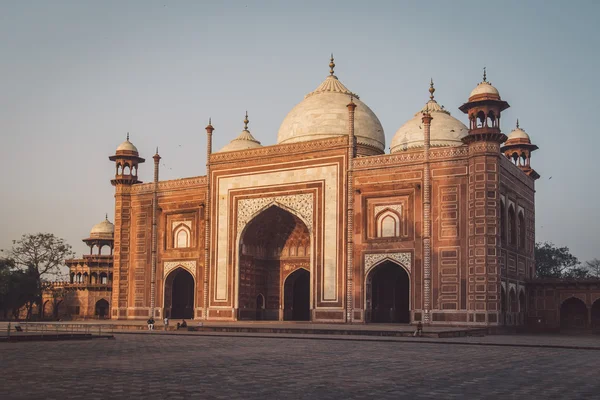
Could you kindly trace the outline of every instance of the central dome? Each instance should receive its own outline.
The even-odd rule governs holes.
[[[359,149],[359,154],[383,154],[385,147],[384,131],[378,118],[368,106],[359,100],[358,96],[354,94],[343,85],[333,73],[333,58],[331,68],[331,74],[312,92],[306,95],[304,99],[291,110],[285,118],[278,131],[278,144],[292,143],[336,137],[348,134],[348,106],[351,95],[356,105],[355,116],[355,134]]]

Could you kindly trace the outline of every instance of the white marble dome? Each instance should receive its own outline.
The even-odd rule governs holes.
[[[393,138],[391,144],[391,153],[424,146],[424,135],[422,119],[423,112],[428,110],[432,117],[430,132],[430,147],[455,146],[459,146],[463,144],[461,139],[468,135],[468,129],[462,122],[451,116],[449,112],[442,108],[436,101],[432,99],[410,120],[397,130]]]
[[[250,122],[248,119],[248,113],[246,112],[244,123],[244,130],[234,139],[220,150],[218,152],[225,152],[245,150],[250,149],[263,147],[259,141],[254,138],[248,129],[248,123]]]
[[[248,130],[244,130],[239,136],[234,139],[220,150],[218,152],[224,152],[237,151],[263,147],[259,141],[254,138]]]
[[[129,134],[127,134],[127,139],[117,147],[116,151],[118,152],[123,151],[133,152],[138,153],[138,149],[129,141]]]
[[[484,95],[489,95],[495,97],[500,98],[500,95],[498,90],[490,83],[486,81],[484,81],[480,83],[471,91],[469,98],[476,96],[486,94]]]
[[[508,135],[506,143],[509,144],[516,141],[521,142],[526,141],[527,143],[531,143],[531,141],[530,137],[519,125],[519,121],[517,120],[516,128],[512,130],[510,134]]]
[[[114,225],[106,217],[105,220],[93,226],[90,232],[90,238],[107,239],[113,239],[114,233]]]
[[[379,120],[371,109],[341,83],[332,71],[331,75],[326,78],[314,91],[306,95],[304,99],[291,110],[282,122],[278,132],[278,144],[291,143],[322,139],[336,137],[348,134],[348,105],[351,95],[356,106],[355,113],[355,135],[358,144],[372,147],[383,153],[385,149],[385,141],[384,132]]]

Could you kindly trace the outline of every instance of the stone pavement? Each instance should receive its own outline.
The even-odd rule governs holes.
[[[587,350],[482,346],[459,346],[451,344],[432,344],[425,341],[405,342],[345,340],[303,340],[279,338],[228,337],[148,333],[144,334],[119,334],[115,340],[97,340],[82,342],[48,342],[0,344],[0,391],[3,399],[59,398],[64,399],[149,398],[255,399],[438,398],[517,398],[588,399],[597,398],[600,391],[600,352]]]

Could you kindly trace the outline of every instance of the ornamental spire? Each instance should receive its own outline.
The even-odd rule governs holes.
[[[247,131],[248,129],[248,124],[249,122],[248,117],[248,113],[246,110],[245,118],[243,122],[244,122],[244,130]]]
[[[434,94],[435,90],[434,85],[432,78],[431,77],[430,84],[429,92],[430,94],[430,100],[434,100]]]
[[[519,129],[519,121],[517,117],[516,124],[516,128]]]
[[[126,140],[129,141],[129,132],[127,132]]]
[[[333,53],[331,53],[330,64],[329,62],[330,71],[330,75],[332,76],[334,75],[334,71],[335,65],[334,60]]]
[[[483,82],[487,82],[486,69],[486,67],[484,67],[483,70]]]

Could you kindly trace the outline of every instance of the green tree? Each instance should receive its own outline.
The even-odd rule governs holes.
[[[542,243],[535,243],[536,278],[543,278],[581,277],[582,273],[579,269],[579,262],[577,258],[571,254],[568,247],[558,247],[549,241]]]
[[[13,260],[15,267],[24,274],[21,281],[21,290],[25,291],[24,295],[27,299],[26,303],[27,309],[27,318],[31,318],[31,312],[34,304],[37,304],[40,317],[42,314],[42,293],[51,286],[51,282],[56,280],[62,276],[61,268],[64,264],[65,259],[73,257],[74,253],[69,245],[61,238],[49,233],[39,233],[37,234],[25,234],[19,240],[13,241],[13,246],[7,253],[9,259]]]
[[[19,310],[28,304],[32,304],[35,298],[34,294],[36,285],[36,281],[32,275],[26,271],[16,270],[14,268],[15,264],[13,260],[8,258],[0,258],[0,309],[2,312],[2,318],[7,319],[10,311],[14,318],[18,318]]]

